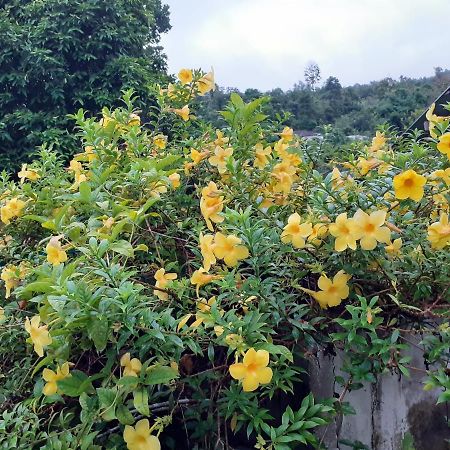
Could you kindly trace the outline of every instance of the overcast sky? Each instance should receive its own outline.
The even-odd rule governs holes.
[[[434,67],[450,68],[450,0],[162,0],[170,6],[172,29],[163,38],[162,43],[167,53],[170,73],[177,73],[181,67],[214,69],[217,83],[221,86],[267,90],[278,87],[288,89],[303,78],[304,67],[311,61],[317,62],[321,68],[323,80],[332,75],[337,77],[343,85],[362,83],[387,77],[397,78],[401,75],[415,77],[431,75]]]

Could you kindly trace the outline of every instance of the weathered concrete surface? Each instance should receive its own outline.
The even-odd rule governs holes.
[[[412,370],[409,378],[403,376],[387,374],[378,377],[377,382],[373,384],[366,383],[363,389],[346,393],[344,400],[350,402],[356,411],[356,415],[339,417],[332,424],[317,433],[329,450],[346,450],[351,447],[339,443],[339,440],[359,441],[371,450],[402,450],[402,443],[406,434],[410,433],[413,437],[415,450],[449,450],[450,446],[446,441],[450,436],[449,428],[445,420],[448,405],[435,405],[439,391],[423,391],[424,363],[421,348],[411,347],[412,360],[410,365],[420,370]],[[310,386],[317,399],[338,396],[343,388],[333,383],[335,375],[346,376],[339,371],[342,366],[342,352],[333,357],[319,353],[317,358],[310,361]]]

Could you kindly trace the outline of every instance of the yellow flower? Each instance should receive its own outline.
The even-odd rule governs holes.
[[[344,179],[343,181],[342,175],[340,171],[337,167],[334,167],[332,171],[331,178],[331,183],[332,189],[336,190],[344,184]]]
[[[400,238],[396,238],[393,242],[389,242],[387,246],[385,248],[386,254],[387,252],[388,257],[398,257],[401,255],[402,239]]]
[[[282,159],[287,156],[287,149],[289,146],[288,144],[283,141],[283,139],[280,139],[280,140],[276,142],[274,146],[274,150],[278,156]]]
[[[437,145],[437,149],[443,154],[446,155],[449,160],[450,160],[450,133],[446,133],[441,136],[440,135],[439,141]]]
[[[27,164],[22,164],[21,170],[18,173],[18,178],[19,178],[21,183],[22,183],[27,179],[32,180],[30,181],[35,181],[40,178],[40,176],[36,170],[32,169],[27,169]]]
[[[72,159],[69,164],[69,166],[67,169],[68,171],[72,171],[75,173],[79,173],[83,171],[83,168],[82,163],[74,159]]]
[[[376,130],[376,134],[372,141],[371,147],[369,148],[369,152],[374,153],[378,152],[386,143],[386,138],[384,134]]]
[[[196,320],[192,323],[191,328],[198,328],[203,322],[207,325],[212,325],[213,321],[210,312],[211,312],[211,308],[216,302],[216,297],[212,296],[207,302],[206,299],[202,299],[197,303],[197,307]],[[223,315],[223,309],[220,314]]]
[[[53,236],[49,241],[46,247],[47,261],[53,265],[56,266],[64,262],[68,259],[67,255],[65,251],[62,247],[60,242],[61,236]]]
[[[121,357],[120,362],[120,366],[124,368],[123,371],[123,376],[128,376],[137,377],[140,373],[142,368],[142,364],[140,360],[136,358],[131,359],[130,357],[130,353],[128,352]]]
[[[182,85],[185,85],[190,83],[191,81],[192,83],[193,77],[192,71],[193,70],[184,68],[180,70],[178,74],[178,77]]]
[[[168,180],[169,179],[171,183],[173,188],[175,188],[175,189],[179,187],[181,183],[180,182],[180,175],[177,173],[172,173],[172,174],[168,176]]]
[[[202,96],[204,95],[208,92],[215,89],[215,83],[213,70],[198,80],[197,85],[200,94],[198,94]]]
[[[62,366],[57,366],[56,374],[54,371],[47,368],[44,369],[42,374],[43,378],[46,383],[43,389],[43,394],[47,396],[53,395],[57,393],[58,391],[57,381],[64,379],[71,376],[69,372],[69,363],[65,362]]]
[[[417,174],[414,170],[410,169],[397,175],[393,178],[393,184],[395,192],[395,197],[401,200],[405,199],[410,198],[415,201],[420,201],[424,194],[424,186],[426,183],[426,179],[424,176]]]
[[[434,114],[435,104],[436,103],[433,103],[428,110],[426,114],[426,118],[428,121],[428,126],[429,132],[431,137],[436,138],[437,138],[437,134],[434,130],[437,124],[449,119],[449,117],[444,117],[438,116]]]
[[[231,377],[237,380],[242,380],[243,392],[251,392],[257,389],[260,384],[269,384],[273,375],[272,369],[268,367],[270,354],[265,350],[261,350],[255,351],[255,348],[250,348],[244,356],[242,363],[238,363],[232,364],[229,368],[229,370]]]
[[[217,146],[214,151],[214,155],[209,158],[208,160],[211,165],[217,167],[220,174],[226,173],[226,165],[228,160],[233,153],[233,149],[230,147],[225,149],[221,147]]]
[[[160,95],[163,95],[165,91],[166,92],[169,99],[172,99],[176,97],[175,86],[171,83],[169,83],[167,87],[167,89],[160,89]]]
[[[282,156],[282,161],[287,164],[294,167],[294,168],[298,166],[302,163],[302,160],[298,154],[287,152]]]
[[[86,160],[90,163],[99,157],[97,155],[94,151],[94,147],[92,146],[86,146],[83,153],[76,154],[74,158],[75,161],[81,160],[85,161]]]
[[[199,241],[201,253],[203,257],[203,266],[206,271],[209,271],[212,265],[216,263],[216,258],[214,254],[214,236],[208,234],[204,235],[200,232]]]
[[[150,194],[151,196],[156,198],[160,198],[160,194],[163,194],[167,192],[167,186],[161,182],[157,181],[159,182],[153,183],[151,184],[150,189]]]
[[[167,137],[162,134],[158,134],[153,138],[153,142],[155,146],[156,146],[160,149],[165,149],[167,142]]]
[[[307,241],[312,243],[316,245],[319,245],[322,241],[321,237],[322,239],[327,234],[328,230],[328,228],[326,224],[322,223],[318,223],[312,226],[312,232],[308,237]]]
[[[101,120],[100,118],[100,123],[102,127],[106,128],[107,127],[111,124],[116,122],[116,120],[112,117],[109,116],[104,113],[103,112],[103,116]]]
[[[201,161],[207,157],[209,153],[209,151],[206,151],[200,152],[195,149],[191,149],[191,151],[190,156],[193,161],[194,165],[198,165]]]
[[[77,189],[81,183],[87,181],[88,177],[84,172],[83,174],[83,168],[82,164],[78,161],[77,161],[75,156],[75,158],[71,160],[68,168],[66,169],[69,171],[74,172],[74,179],[75,179],[74,183],[71,187],[72,190]]]
[[[442,169],[437,170],[432,173],[433,177],[437,177],[442,179],[448,187],[449,185],[450,187],[450,167],[448,167],[448,168],[444,170]]]
[[[353,219],[347,217],[347,213],[342,213],[337,216],[335,223],[330,224],[329,229],[330,234],[335,237],[335,251],[341,252],[348,248],[355,250],[356,248],[356,226]]]
[[[222,146],[229,142],[229,138],[224,136],[223,132],[221,130],[217,129],[216,132],[216,138],[214,141],[215,146]]]
[[[215,326],[214,327],[214,332],[215,332],[217,337],[220,337],[224,332],[224,327],[219,325]]]
[[[202,190],[202,196],[200,202],[200,206],[201,212],[206,222],[207,226],[210,231],[214,231],[213,230],[212,222],[217,223],[221,223],[225,218],[218,213],[222,212],[224,206],[223,202],[224,198],[214,182],[209,182],[208,186],[204,187]]]
[[[255,145],[255,160],[253,165],[258,168],[261,169],[265,167],[268,163],[269,162],[269,158],[272,152],[272,149],[269,145],[265,148],[263,148],[263,144],[259,143]]]
[[[184,120],[182,121],[188,121],[189,119],[190,110],[188,105],[186,105],[181,108],[182,109],[174,109],[173,111],[179,116]]]
[[[112,217],[108,217],[102,220],[103,227],[99,229],[99,231],[108,232],[110,231],[112,227],[115,223],[115,219]]]
[[[86,174],[78,172],[76,172],[75,175],[75,180],[70,189],[74,190],[78,189],[80,184],[88,180],[88,178]]]
[[[329,279],[324,273],[318,280],[318,286],[320,291],[316,292],[305,288],[300,288],[305,292],[311,295],[319,304],[321,308],[337,306],[345,299],[349,296],[349,288],[347,283],[351,276],[347,274],[341,269],[333,278],[333,280]]]
[[[156,271],[154,277],[156,281],[154,286],[157,288],[164,289],[168,286],[169,282],[177,278],[177,273],[165,273],[165,268],[161,268]],[[166,301],[169,297],[167,292],[162,291],[156,288],[153,292],[160,300]]]
[[[218,275],[216,275],[208,274],[206,270],[202,267],[201,267],[193,273],[190,280],[192,284],[196,286],[196,290],[197,294],[198,295],[200,287],[201,287],[209,283],[214,280],[222,278]]]
[[[141,121],[140,116],[134,113],[131,113],[129,117],[128,123],[127,125],[131,127],[132,126],[140,125]]]
[[[280,134],[280,137],[283,142],[286,143],[290,142],[293,138],[294,135],[293,130],[292,128],[286,126]]]
[[[39,326],[41,320],[39,315],[35,315],[31,320],[31,322],[27,316],[25,323],[25,329],[30,335],[31,340],[34,345],[34,349],[38,355],[38,356],[42,357],[44,353],[43,352],[44,347],[48,346],[52,343],[52,339],[48,331],[47,325]]]
[[[5,283],[5,290],[6,288],[5,298],[10,298],[11,290],[18,286],[21,276],[21,269],[15,265],[11,265],[3,268],[1,274],[1,278]]]
[[[26,204],[25,202],[15,197],[8,201],[0,208],[0,212],[1,220],[4,224],[9,224],[11,219],[15,217],[19,217],[21,215],[22,211]]]
[[[296,176],[296,169],[288,162],[283,162],[275,165],[271,174],[274,179],[275,179],[275,183],[272,188],[274,192],[281,192],[285,194],[289,193],[291,189]]]
[[[360,157],[358,159],[357,167],[359,171],[362,176],[366,175],[369,171],[375,168],[379,165],[380,165],[380,161],[379,160],[375,158],[371,158],[368,160],[364,158]]]
[[[361,248],[365,250],[372,250],[376,247],[377,242],[390,243],[391,230],[388,227],[384,226],[386,218],[386,211],[381,210],[372,212],[370,215],[359,209],[358,209],[353,218],[355,226],[354,234],[356,239],[360,239]]]
[[[442,213],[439,221],[432,224],[428,227],[428,240],[430,241],[432,249],[442,249],[450,244],[450,227],[448,214]]]
[[[301,223],[301,216],[297,213],[292,213],[288,219],[287,225],[285,226],[281,235],[281,241],[284,243],[291,243],[296,248],[304,248],[306,244],[305,239],[312,234],[313,228],[311,223]]]
[[[160,450],[161,446],[158,437],[151,435],[150,425],[148,419],[143,419],[138,421],[134,427],[127,425],[125,426],[123,436],[125,441],[127,445],[128,450]]]
[[[214,244],[213,251],[215,255],[219,259],[223,259],[225,263],[228,267],[232,267],[236,266],[239,260],[246,259],[249,255],[248,248],[241,244],[242,240],[233,234],[227,236],[217,231],[214,238]]]

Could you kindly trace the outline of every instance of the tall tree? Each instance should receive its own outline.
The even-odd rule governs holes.
[[[72,126],[66,116],[81,107],[91,111],[98,111],[101,106],[115,104],[123,88],[135,88],[144,106],[151,97],[148,85],[166,75],[166,60],[159,43],[160,35],[170,29],[168,5],[162,5],[161,0],[0,0],[0,35],[2,41],[0,47],[0,166],[18,162],[43,141],[52,142],[63,150],[68,152],[75,144],[68,132]]]
[[[321,74],[320,69],[317,63],[313,62],[310,62],[306,67],[304,73],[305,81],[308,87],[312,90],[314,90],[316,86],[319,82],[321,78]]]

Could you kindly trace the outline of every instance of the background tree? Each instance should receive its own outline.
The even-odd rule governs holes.
[[[38,2],[27,0],[0,0],[0,34],[2,38],[0,49],[0,165],[17,164],[43,142],[50,142],[65,152],[70,152],[76,145],[74,138],[69,136],[72,124],[65,116],[81,107],[90,111],[96,111],[103,105],[111,106],[117,103],[122,88],[134,88],[141,99],[140,107],[149,106],[151,95],[148,85],[165,77],[166,60],[159,43],[160,35],[170,29],[168,6],[156,0],[42,0]]]
[[[262,94],[269,96],[271,100],[267,107],[268,116],[273,119],[284,111],[290,114],[287,124],[297,130],[311,131],[316,130],[329,123],[346,135],[359,134],[370,135],[377,126],[386,123],[401,128],[406,128],[425,110],[450,83],[450,70],[436,68],[434,76],[415,79],[403,76],[396,80],[389,78],[364,84],[343,87],[337,77],[329,76],[322,86],[314,85],[314,72],[320,72],[319,68],[311,71],[311,80],[297,82],[293,88],[287,91],[277,88]],[[238,92],[238,89],[221,88],[202,98],[203,108],[202,115],[217,126],[221,126],[221,120],[215,111],[223,109],[229,97],[230,92]],[[248,89],[241,95],[246,102],[253,100],[259,91],[252,89]]]
[[[319,68],[318,64],[314,62],[310,62],[306,67],[304,73],[305,81],[308,87],[312,90],[314,90],[316,85],[318,84],[321,78],[320,68]]]

